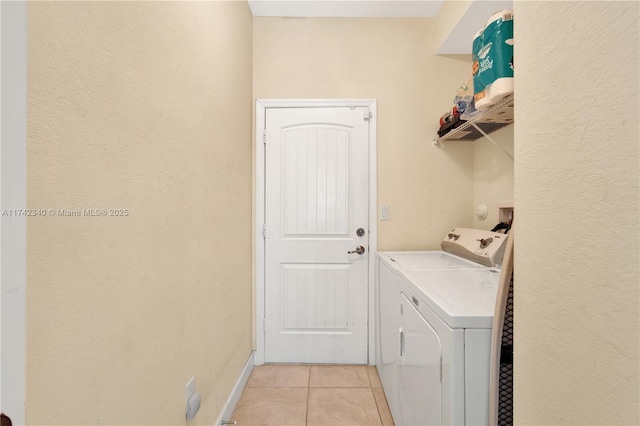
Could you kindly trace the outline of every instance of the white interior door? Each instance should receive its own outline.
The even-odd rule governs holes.
[[[368,254],[348,253],[361,246],[368,252],[369,190],[369,115],[368,108],[331,107],[327,108],[266,108],[265,241],[265,362],[332,363],[365,364],[368,360]]]

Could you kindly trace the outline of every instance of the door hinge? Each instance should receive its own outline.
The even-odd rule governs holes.
[[[363,110],[363,119],[366,120],[370,120],[368,119],[372,118],[372,114],[368,107]]]
[[[266,144],[267,134],[266,128],[264,131],[263,129],[263,144]]]
[[[267,326],[266,323],[266,318],[264,318],[263,321],[263,332],[266,333]]]
[[[440,357],[440,382],[442,383],[443,368],[442,363],[442,357]]]
[[[266,239],[266,224],[263,224],[263,239]]]

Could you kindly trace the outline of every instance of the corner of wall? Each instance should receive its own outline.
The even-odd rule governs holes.
[[[0,164],[0,208],[3,212],[0,227],[0,261],[1,265],[0,288],[1,337],[0,372],[0,409],[17,425],[25,424],[26,370],[26,216],[15,211],[25,209],[27,184],[26,175],[26,92],[27,66],[26,43],[27,34],[26,21],[26,2],[1,2],[0,7],[1,68],[0,73],[1,108],[0,127],[1,131]]]
[[[472,3],[472,0],[445,0],[442,5],[436,19],[436,31],[435,42],[436,52],[449,36]]]

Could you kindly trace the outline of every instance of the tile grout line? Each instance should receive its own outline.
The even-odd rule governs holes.
[[[374,391],[373,392],[373,388],[371,388],[373,398],[376,405],[376,410],[377,408],[380,424],[381,425],[383,425],[383,421],[379,404]]]
[[[383,421],[381,411],[381,409],[378,403],[378,401],[375,394],[373,384],[371,380],[371,376],[369,375],[369,371],[367,371],[367,376],[369,380],[371,387],[371,391],[374,401],[376,405],[376,410],[377,408],[380,424],[381,426],[383,425]],[[376,368],[376,375],[378,374]],[[386,400],[386,395],[385,398]]]
[[[306,412],[305,421],[305,426],[307,426],[308,425],[309,409],[310,386],[311,366],[309,366],[308,368],[308,372],[307,391]]]
[[[382,426],[382,419],[379,406],[374,392],[373,389],[373,385],[371,379],[370,372],[369,374],[369,369],[367,369],[367,377],[369,381],[371,394],[373,398],[375,405],[376,403],[376,408],[377,410],[380,423]]]

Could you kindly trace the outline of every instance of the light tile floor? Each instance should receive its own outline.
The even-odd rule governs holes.
[[[236,421],[238,426],[278,425],[340,426],[338,425],[393,426],[392,419],[376,368],[371,366],[327,366],[305,365],[262,365],[254,368],[237,406],[230,420]]]

